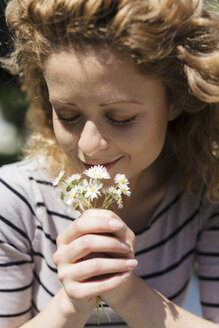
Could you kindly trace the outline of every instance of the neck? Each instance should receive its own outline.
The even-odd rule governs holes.
[[[175,156],[168,146],[166,144],[160,155],[154,163],[150,167],[146,169],[130,180],[130,188],[133,193],[134,198],[141,198],[140,194],[141,195],[149,195],[159,188],[161,186],[166,184],[174,170],[176,169],[176,160]]]
[[[117,213],[135,232],[139,230],[144,226],[145,226],[155,210],[164,197],[168,182],[171,175],[176,168],[176,161],[174,155],[165,148],[158,159],[148,168],[143,171],[136,176],[130,179],[130,189],[132,193],[130,197],[126,197],[124,200],[124,207],[119,210],[114,206],[110,208]]]

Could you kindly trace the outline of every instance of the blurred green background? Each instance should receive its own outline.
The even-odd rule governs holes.
[[[26,110],[26,104],[24,96],[19,89],[17,81],[8,74],[7,75],[2,69],[0,72],[0,166],[6,163],[10,163],[18,160],[21,158],[21,154],[20,150],[24,133],[24,118]]]
[[[0,166],[7,163],[11,163],[17,161],[21,158],[21,150],[22,139],[24,135],[24,120],[26,109],[26,103],[24,94],[20,90],[18,82],[16,78],[11,76],[8,72],[0,68]],[[4,16],[4,12],[6,1],[4,0],[0,2],[0,57],[4,57],[10,50],[11,45],[10,45],[7,26],[5,22]]]
[[[21,150],[22,139],[24,135],[24,119],[27,105],[26,104],[25,97],[20,90],[17,80],[4,70],[0,68],[0,167],[4,164],[13,162],[18,161],[21,157]],[[4,56],[10,51],[11,47],[8,35],[8,30],[5,21],[4,16],[4,12],[5,6],[8,0],[0,0],[0,57]],[[211,10],[218,10],[219,0],[205,0],[207,4],[213,4]],[[214,4],[217,5],[213,8]]]

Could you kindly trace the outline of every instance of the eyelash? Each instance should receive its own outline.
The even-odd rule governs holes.
[[[76,124],[80,119],[80,115],[76,115],[75,117],[67,118],[65,118],[57,114],[57,116],[59,120],[64,122],[67,123],[71,123]]]
[[[136,115],[128,119],[120,121],[115,120],[107,116],[106,116],[109,121],[111,124],[111,125],[119,127],[125,127],[129,126],[135,122],[136,116]]]
[[[119,127],[125,127],[130,125],[134,123],[136,118],[136,115],[128,119],[119,121],[113,119],[108,116],[106,116],[107,120],[111,123],[111,125]],[[58,119],[66,123],[70,123],[75,124],[80,120],[80,115],[74,116],[76,117],[69,118],[65,118],[59,115],[58,114]]]

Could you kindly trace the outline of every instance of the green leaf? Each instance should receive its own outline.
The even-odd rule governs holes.
[[[66,189],[67,192],[70,192],[72,188],[70,187],[72,186],[67,186]]]

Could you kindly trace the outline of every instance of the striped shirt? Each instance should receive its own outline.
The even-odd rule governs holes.
[[[68,211],[67,205],[58,198],[58,187],[53,187],[51,178],[37,158],[5,166],[0,169],[0,328],[17,327],[27,321],[41,311],[62,286],[57,277],[57,270],[52,259],[53,255],[56,250],[56,238],[74,219]],[[180,190],[179,175],[174,174],[170,180],[164,197],[147,226],[136,234],[136,257],[139,263],[135,271],[142,279],[169,299],[178,305],[182,305],[195,267],[197,270],[199,279],[201,304],[204,317],[213,322],[219,323],[219,206],[210,204],[205,199],[203,189],[197,197],[190,196]],[[111,324],[104,313],[100,311],[101,326],[121,328],[127,326],[111,308],[105,306],[112,320]],[[85,327],[97,327],[97,314],[95,309]]]

